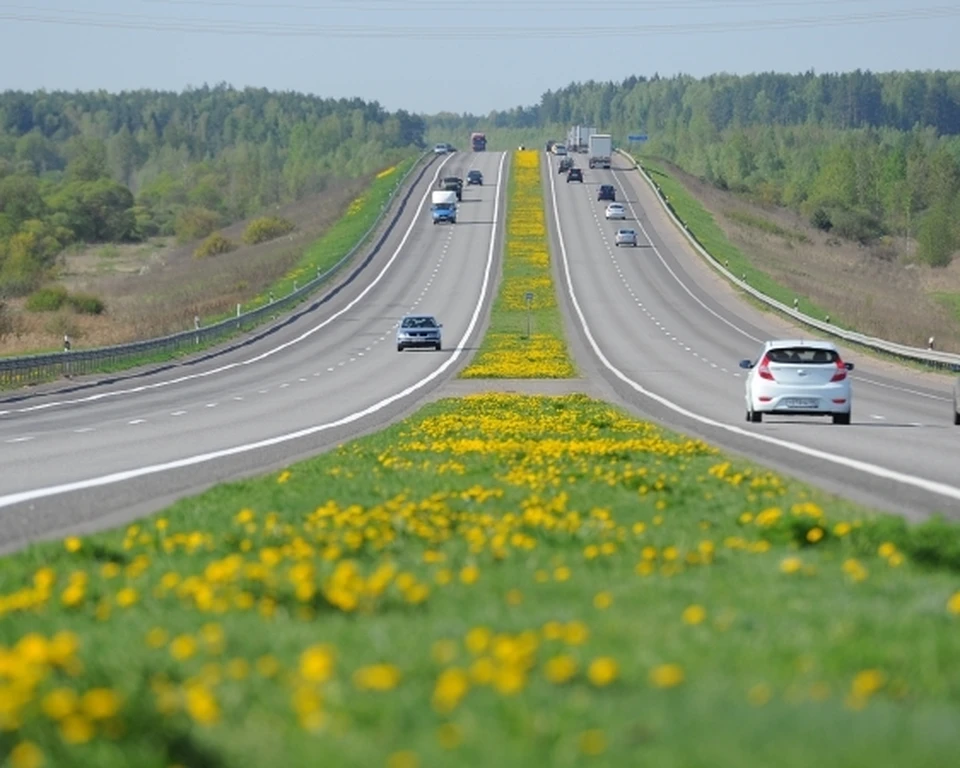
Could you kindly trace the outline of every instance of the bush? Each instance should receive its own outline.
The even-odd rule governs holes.
[[[38,290],[34,292],[27,298],[26,307],[29,311],[38,312],[52,312],[61,309],[68,300],[68,294],[65,288],[61,286],[50,286]]]
[[[884,234],[882,223],[875,217],[865,212],[850,210],[837,210],[832,213],[831,218],[833,225],[833,233],[843,238],[866,244],[876,240]]]
[[[194,207],[182,209],[177,215],[174,224],[174,231],[179,241],[183,242],[200,239],[208,236],[218,228],[221,223],[219,214],[206,208]]]
[[[207,237],[194,252],[195,258],[201,258],[228,253],[236,249],[237,245],[231,240],[227,238],[221,233],[215,232]]]
[[[67,303],[77,312],[81,314],[94,315],[101,315],[105,310],[105,304],[101,299],[93,295],[80,293],[71,295],[67,299]]]
[[[833,223],[829,214],[824,208],[818,207],[813,213],[811,217],[811,224],[820,231],[829,232],[833,227]]]
[[[243,243],[253,245],[274,239],[290,233],[295,229],[295,225],[289,220],[279,217],[263,217],[253,220],[247,227],[243,236]]]

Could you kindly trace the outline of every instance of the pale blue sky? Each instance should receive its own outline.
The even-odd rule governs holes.
[[[438,0],[93,0],[74,2],[59,0],[0,1],[0,89],[172,89],[220,82],[379,101],[384,107],[418,112],[467,111],[479,114],[537,102],[543,91],[562,87],[573,81],[621,79],[630,75],[731,73],[920,69],[960,69],[960,3],[937,0]]]

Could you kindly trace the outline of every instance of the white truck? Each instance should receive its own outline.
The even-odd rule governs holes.
[[[595,127],[577,125],[572,127],[568,133],[567,144],[568,151],[576,153],[584,153],[588,151],[588,140],[589,136],[598,133]]]
[[[457,195],[455,191],[449,190],[438,190],[431,193],[431,213],[433,224],[444,223],[456,224],[457,215]]]
[[[593,134],[589,136],[588,145],[588,162],[590,168],[604,168],[609,169],[611,166],[612,144],[612,137],[608,134]]]

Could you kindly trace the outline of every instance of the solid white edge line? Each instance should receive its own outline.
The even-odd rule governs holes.
[[[621,381],[643,396],[680,415],[711,427],[799,453],[813,458],[847,467],[879,478],[909,485],[927,492],[947,497],[956,500],[960,500],[960,488],[896,471],[858,460],[834,454],[763,434],[749,431],[693,412],[647,389],[627,376],[610,362],[599,347],[589,327],[574,290],[558,207],[555,183],[551,172],[550,179],[552,205],[568,294],[582,329],[593,351],[602,364]]]
[[[648,241],[652,249],[660,261],[683,290],[707,311],[739,333],[758,343],[762,343],[762,341],[713,310],[695,295],[691,291],[667,263],[645,229],[629,199],[620,177],[612,171],[619,170],[611,168],[611,172],[632,213],[639,227]],[[923,398],[945,402],[950,402],[952,398],[925,393],[905,387],[879,382],[875,380],[856,375],[851,378],[879,388],[883,388],[907,393]]]
[[[422,388],[442,374],[459,359],[480,318],[490,281],[500,218],[500,196],[502,192],[503,169],[507,154],[502,153],[498,169],[494,209],[486,264],[478,300],[467,328],[452,354],[434,371],[408,387],[363,409],[331,422],[312,426],[298,431],[251,443],[153,465],[113,473],[99,477],[0,496],[0,508],[51,496],[109,485],[145,476],[204,463],[218,459],[245,453],[288,442],[352,423],[383,409]]]
[[[411,222],[398,245],[388,261],[374,279],[365,287],[363,291],[342,309],[317,325],[309,329],[293,339],[268,350],[250,359],[228,364],[203,372],[185,375],[176,378],[123,390],[99,393],[81,398],[44,403],[23,408],[0,411],[0,416],[12,413],[25,413],[53,408],[59,406],[72,405],[151,390],[213,375],[239,367],[258,362],[302,341],[328,325],[350,310],[366,296],[380,281],[397,259],[414,229],[420,222],[420,214],[443,167],[452,156],[448,156],[438,166],[427,190],[421,199]]]

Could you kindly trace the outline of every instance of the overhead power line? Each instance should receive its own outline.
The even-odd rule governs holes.
[[[558,39],[563,38],[596,39],[632,38],[659,35],[683,35],[833,27],[960,17],[960,5],[945,5],[894,10],[818,16],[740,20],[598,26],[485,26],[469,27],[407,26],[376,24],[337,25],[242,21],[219,19],[146,17],[133,14],[40,10],[19,6],[0,6],[0,20],[65,26],[238,36],[304,38],[388,38],[417,40],[496,39]]]
[[[268,2],[254,2],[239,0],[140,0],[147,4],[197,8],[229,8],[249,10],[286,10],[309,11],[354,10],[397,11],[401,12],[439,10],[489,14],[491,9],[520,10],[579,10],[584,8],[584,0],[461,0],[326,0],[312,3]],[[835,8],[847,5],[876,5],[878,0],[605,0],[602,10],[631,11],[715,10],[720,11],[744,8],[801,7],[829,6]]]

